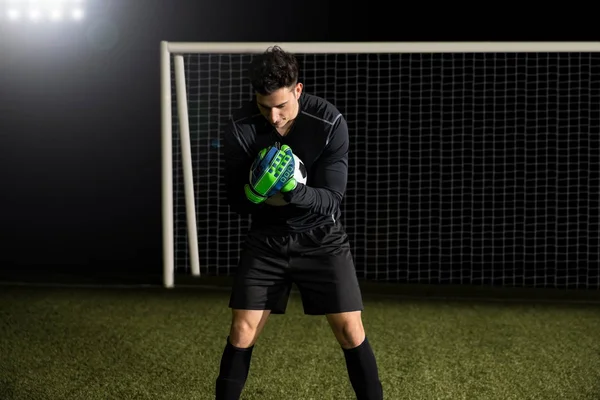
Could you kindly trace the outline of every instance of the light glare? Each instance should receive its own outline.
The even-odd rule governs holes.
[[[62,12],[59,10],[52,10],[50,18],[54,21],[58,21],[62,19]]]
[[[34,21],[38,21],[40,19],[41,15],[39,10],[37,9],[31,9],[29,13],[29,15],[30,19]]]
[[[81,20],[83,17],[83,10],[79,9],[75,9],[72,11],[72,15],[73,19],[77,20]]]
[[[85,18],[84,6],[84,0],[7,0],[4,10],[5,18],[12,21],[20,20],[24,17],[30,21],[37,22],[45,20],[55,22],[64,20],[65,17],[75,21],[79,21]]]
[[[19,11],[15,9],[9,9],[7,14],[10,20],[15,20],[19,19],[20,15]]]

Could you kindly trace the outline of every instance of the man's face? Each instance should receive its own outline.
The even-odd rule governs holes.
[[[302,84],[300,82],[292,87],[282,88],[268,95],[256,94],[256,98],[259,109],[261,113],[269,122],[273,126],[278,129],[282,129],[292,122],[296,117],[298,113],[299,104],[298,100],[302,91]]]

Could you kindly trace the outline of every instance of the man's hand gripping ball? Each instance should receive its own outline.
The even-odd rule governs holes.
[[[256,204],[260,204],[268,198],[279,192],[287,192],[294,189],[298,183],[294,180],[295,163],[292,151],[290,147],[286,145],[280,146],[277,144],[261,150],[257,156],[251,167],[249,183],[244,186],[246,196],[248,200]]]

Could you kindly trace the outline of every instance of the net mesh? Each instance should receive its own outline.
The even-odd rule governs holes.
[[[600,55],[595,53],[444,53],[436,54],[298,54],[305,91],[324,97],[337,106],[347,119],[351,139],[348,188],[343,204],[343,222],[351,239],[359,278],[412,283],[492,284],[518,286],[591,288],[599,286],[600,244],[599,226],[600,164]],[[235,272],[241,243],[250,221],[230,212],[226,203],[219,138],[231,112],[253,96],[245,71],[252,54],[185,54],[185,64],[201,273],[211,275],[229,275]],[[188,273],[189,263],[179,131],[175,100],[173,95],[173,152],[176,273]]]

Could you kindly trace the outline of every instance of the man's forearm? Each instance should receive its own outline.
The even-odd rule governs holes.
[[[315,188],[302,184],[298,184],[296,188],[290,192],[284,194],[284,199],[289,203],[301,208],[309,209],[312,212],[324,215],[331,215],[338,209],[342,199],[342,195],[334,191],[323,188]]]

